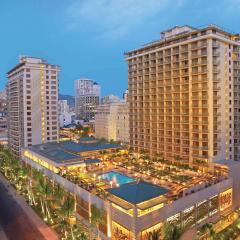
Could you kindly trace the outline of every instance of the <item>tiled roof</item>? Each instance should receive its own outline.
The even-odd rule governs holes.
[[[28,148],[30,150],[39,154],[57,163],[63,163],[69,161],[76,160],[78,159],[82,161],[82,157],[78,155],[79,153],[91,151],[99,151],[114,148],[118,148],[121,146],[118,144],[113,144],[89,143],[86,144],[82,143],[77,143],[69,141],[65,141],[67,142],[63,142],[57,143],[58,142],[53,142],[42,144],[34,145]],[[92,162],[97,161],[97,159],[93,159]],[[85,163],[88,164],[92,161],[89,161]]]
[[[107,189],[108,192],[124,200],[133,204],[138,204],[145,201],[158,197],[167,193],[169,190],[165,188],[149,183],[141,181],[139,182],[135,182],[127,184],[121,185],[120,187]]]

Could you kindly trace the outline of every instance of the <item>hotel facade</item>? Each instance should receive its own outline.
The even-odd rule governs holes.
[[[58,141],[58,80],[59,66],[50,64],[41,58],[28,57],[22,56],[19,63],[7,73],[8,80],[7,87],[8,119],[8,135],[9,147],[15,155],[20,156],[21,152],[21,147],[25,147],[37,144],[54,141]]]
[[[25,164],[42,172],[49,180],[59,184],[76,197],[76,216],[80,221],[84,220],[90,222],[92,205],[103,210],[103,222],[100,226],[100,235],[102,239],[108,240],[112,239],[117,240],[121,239],[132,240],[143,240],[147,239],[147,234],[154,230],[163,229],[164,223],[169,223],[177,225],[186,230],[192,227],[199,227],[207,221],[215,221],[228,214],[239,207],[240,192],[239,187],[240,178],[239,174],[240,168],[240,163],[236,161],[226,160],[214,164],[214,174],[203,177],[203,173],[194,176],[195,182],[198,175],[200,179],[196,184],[186,185],[183,189],[179,189],[177,185],[171,187],[167,187],[163,184],[154,184],[150,181],[141,180],[138,175],[133,174],[120,166],[110,169],[105,167],[106,159],[106,155],[121,150],[120,145],[110,144],[99,144],[91,140],[91,142],[78,143],[68,142],[41,144],[22,149],[22,160]],[[75,176],[81,176],[78,174],[84,174],[84,179],[91,177],[91,183],[81,180],[77,182]],[[99,151],[105,151],[104,161]],[[118,180],[118,184],[114,184],[114,178]],[[110,182],[111,176],[114,176]]]
[[[135,152],[145,151],[152,156],[161,155],[165,160],[178,161],[185,164],[193,164],[197,161],[208,163],[223,159],[240,160],[240,110],[239,106],[240,100],[240,48],[239,35],[232,34],[213,25],[199,29],[188,26],[176,27],[161,33],[161,39],[157,41],[147,44],[142,47],[126,53],[125,58],[128,63],[130,124],[130,144]]]

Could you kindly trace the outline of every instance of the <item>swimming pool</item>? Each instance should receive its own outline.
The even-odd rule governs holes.
[[[111,181],[115,184],[117,184],[122,185],[127,183],[134,182],[136,179],[129,177],[118,172],[113,171],[109,171],[111,172],[108,172],[104,174],[100,175],[103,180]]]

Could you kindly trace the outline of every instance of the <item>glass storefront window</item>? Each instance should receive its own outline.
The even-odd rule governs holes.
[[[167,217],[167,222],[170,224],[180,226],[181,224],[181,222],[180,213],[178,213],[174,215],[168,218]]]
[[[182,224],[184,228],[187,228],[193,226],[195,223],[195,210],[194,206],[192,206],[188,208],[183,211],[182,212]]]
[[[208,218],[208,202],[209,201],[205,200],[204,201],[197,203],[196,207],[197,215],[197,223],[199,223],[203,221]]]

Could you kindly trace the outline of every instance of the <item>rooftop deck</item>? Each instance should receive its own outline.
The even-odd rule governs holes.
[[[99,158],[81,158],[77,152],[69,152],[69,149],[77,151],[86,151],[98,149],[104,150],[107,147],[116,149],[120,146],[116,144],[81,144],[69,142],[51,143],[41,145],[31,146],[29,150],[50,159],[55,161],[64,163],[71,168],[65,168],[60,170],[58,174],[75,184],[97,196],[104,199],[108,198],[109,200],[128,211],[133,205],[137,205],[138,209],[143,210],[158,205],[162,203],[167,204],[185,196],[197,192],[221,181],[226,179],[226,175],[214,175],[213,173],[200,171],[192,168],[182,168],[166,161],[154,160],[156,161],[141,158],[141,155],[137,160],[133,155],[114,151],[116,152],[109,151],[108,154],[102,153]],[[131,182],[121,184],[112,180],[103,179],[102,175],[110,172],[117,172],[135,180]]]

